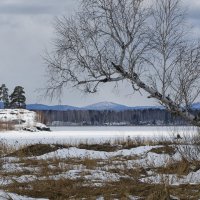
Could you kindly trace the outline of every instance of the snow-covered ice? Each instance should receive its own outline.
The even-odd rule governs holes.
[[[184,127],[147,127],[142,127],[51,127],[52,132],[38,132],[16,131],[0,132],[0,141],[7,144],[16,146],[32,144],[41,143],[50,144],[55,143],[66,144],[75,144],[83,142],[92,143],[100,143],[109,141],[113,142],[119,139],[125,139],[128,137],[155,138],[154,139],[158,138],[162,139],[168,137],[175,138],[178,132],[182,136],[188,136],[193,135],[197,133],[197,129],[193,127],[188,126]]]

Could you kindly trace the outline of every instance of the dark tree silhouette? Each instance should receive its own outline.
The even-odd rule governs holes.
[[[10,107],[13,108],[26,108],[26,100],[24,88],[20,86],[16,86],[14,89],[13,93],[10,96]]]
[[[4,108],[9,108],[10,104],[9,105],[9,100],[8,89],[5,84],[2,84],[0,87],[0,101],[2,101],[4,105]]]

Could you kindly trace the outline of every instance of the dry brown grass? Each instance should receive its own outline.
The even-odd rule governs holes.
[[[95,199],[98,197],[103,196],[107,200],[122,199],[123,200],[129,199],[129,196],[134,196],[143,197],[140,199],[153,200],[169,200],[171,195],[177,196],[182,200],[190,199],[195,200],[199,199],[200,195],[199,190],[199,185],[192,186],[188,185],[172,186],[167,187],[163,184],[159,184],[155,185],[151,184],[136,182],[124,179],[120,180],[120,182],[111,182],[101,187],[90,186],[84,185],[84,180],[82,179],[73,180],[65,179],[60,179],[59,181],[51,180],[39,181],[39,185],[37,180],[28,184],[24,183],[13,184],[4,188],[12,192],[17,192],[18,194],[25,195],[30,197],[39,198],[45,198],[58,200],[69,199]]]
[[[120,138],[113,140],[115,141],[108,140],[108,141],[104,143],[100,143],[92,144],[87,141],[84,142],[76,145],[78,148],[83,149],[98,151],[112,152],[115,151],[122,149],[129,149],[138,147],[143,146],[152,146],[163,145],[167,146],[172,144],[176,144],[176,140],[173,141],[165,138],[165,139],[163,138],[159,140],[150,139],[142,137],[136,137],[132,138],[128,136],[129,137]]]
[[[85,185],[85,181],[82,179],[73,180],[65,179],[60,179],[59,181],[51,180],[39,181],[40,184],[38,184],[38,181],[34,181],[28,184],[26,183],[18,183],[12,184],[4,188],[12,192],[17,192],[18,194],[25,195],[30,197],[39,198],[46,198],[58,200],[65,199],[80,199],[84,198],[89,199],[95,199],[100,196],[104,196],[105,199],[113,199],[117,198],[122,199],[128,199],[129,195],[141,196],[141,195],[145,198],[151,199],[152,194],[156,194],[156,191],[162,191],[160,185],[156,186],[148,184],[144,184],[137,182],[130,182],[130,180],[124,179],[120,180],[120,182],[111,182],[101,187],[89,186]]]
[[[68,148],[68,146],[61,145],[55,144],[52,145],[48,144],[37,144],[33,145],[27,146],[23,148],[18,149],[20,150],[14,151],[14,152],[7,155],[8,156],[21,157],[38,156],[48,153],[53,152],[59,149],[66,148]]]
[[[77,146],[78,148],[83,149],[90,150],[99,151],[112,152],[117,150],[122,146],[112,144],[108,142],[109,143],[95,144],[82,143]]]
[[[200,168],[200,161],[190,162],[188,160],[182,159],[179,161],[172,161],[168,162],[166,166],[157,168],[156,170],[155,168],[156,172],[157,172],[161,174],[177,174],[177,176],[182,176],[187,175],[191,172],[195,172],[199,170]]]
[[[171,186],[167,183],[163,182],[159,184],[144,183],[139,180],[142,178],[148,177],[148,170],[152,170],[157,173],[162,174],[176,174],[179,176],[187,175],[190,171],[197,171],[200,167],[199,161],[192,162],[184,158],[180,161],[171,160],[165,167],[153,168],[150,169],[139,166],[129,168],[127,164],[130,161],[134,161],[142,157],[135,155],[114,157],[110,159],[92,159],[86,156],[85,158],[70,158],[60,159],[56,157],[52,159],[43,160],[39,160],[34,157],[46,153],[52,152],[60,148],[66,148],[71,145],[46,145],[38,144],[21,148],[20,150],[13,150],[12,154],[5,145],[0,146],[0,150],[3,149],[3,156],[7,151],[9,156],[14,156],[20,159],[15,161],[16,164],[20,164],[20,166],[26,168],[22,171],[9,171],[11,172],[0,171],[0,177],[19,177],[23,175],[35,175],[38,179],[24,183],[22,183],[15,181],[8,185],[0,186],[0,189],[35,198],[48,198],[53,200],[74,199],[95,199],[98,197],[103,196],[105,200],[120,199],[124,200],[129,199],[130,196],[137,196],[147,200],[165,200],[169,199],[170,195],[177,196],[182,200],[187,199],[195,200],[200,199],[200,185],[197,184],[192,186],[189,184],[187,185]],[[115,151],[124,148],[130,148],[147,145],[156,145],[150,152],[153,152],[157,154],[165,154],[174,155],[177,147],[169,145],[168,141],[161,141],[165,145],[162,147],[155,147],[159,142],[150,141],[141,139],[133,140],[127,139],[123,141],[115,141],[115,143],[93,144],[77,144],[78,147],[91,150],[106,151]],[[111,180],[106,182],[99,182],[103,184],[97,186],[98,180],[91,180],[85,179],[85,176],[89,174],[89,170],[94,170],[97,169],[101,170],[122,176],[119,181],[115,181]],[[82,176],[75,179],[63,178],[53,180],[51,176],[59,175],[74,169],[75,166],[81,169],[87,169],[80,175]],[[32,170],[27,170],[27,168],[34,169]],[[31,158],[28,156],[34,156]]]
[[[165,154],[174,155],[176,152],[176,148],[172,146],[166,145],[162,147],[156,147],[150,150],[150,152],[156,153],[159,154]]]
[[[114,141],[114,145],[116,145],[120,147],[122,149],[129,149],[137,147],[142,146],[150,145],[151,142],[153,143],[153,142],[146,139],[141,137],[136,137],[132,138],[128,136],[128,137],[117,139]]]

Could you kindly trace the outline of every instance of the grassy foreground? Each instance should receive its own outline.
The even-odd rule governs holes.
[[[174,139],[170,140],[164,139],[158,141],[139,138],[119,140],[114,142],[110,142],[99,144],[90,144],[86,143],[78,144],[75,147],[70,144],[63,145],[55,144],[50,145],[46,144],[39,144],[22,147],[19,149],[14,149],[4,144],[0,145],[1,156],[0,165],[0,189],[7,192],[15,193],[19,195],[35,198],[53,199],[57,200],[68,199],[140,199],[154,200],[185,199],[200,199],[200,176],[195,182],[193,176],[197,177],[200,173],[200,163],[199,159],[200,151],[200,142],[199,137],[194,137],[189,139]],[[56,153],[63,150],[68,153],[63,153],[61,157]]]

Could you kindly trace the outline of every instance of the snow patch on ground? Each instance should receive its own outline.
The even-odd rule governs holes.
[[[90,183],[102,183],[102,184],[106,182],[116,182],[120,180],[120,178],[130,178],[127,176],[122,176],[116,173],[112,173],[100,170],[89,170],[85,169],[83,170],[70,170],[65,173],[54,176],[50,176],[49,178],[54,180],[67,179],[76,179],[83,178],[90,181]]]
[[[141,155],[149,151],[156,146],[143,146],[139,147],[130,149],[119,150],[115,152],[111,152],[97,151],[91,150],[81,149],[74,147],[69,148],[65,149],[60,149],[54,152],[48,153],[41,156],[37,156],[36,158],[39,159],[51,159],[56,157],[61,159],[64,158],[78,158],[85,159],[83,158],[98,159],[108,159],[112,157],[123,156],[128,156]]]
[[[32,198],[24,196],[22,196],[12,193],[8,193],[4,191],[0,190],[0,199],[3,200],[13,199],[14,200],[46,200],[48,199],[38,198]]]
[[[191,172],[186,176],[179,176],[179,177],[175,174],[158,174],[145,178],[139,179],[143,182],[154,184],[165,183],[171,185],[189,184],[199,184],[200,182],[200,170],[199,170],[195,172]]]

